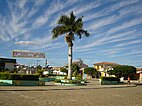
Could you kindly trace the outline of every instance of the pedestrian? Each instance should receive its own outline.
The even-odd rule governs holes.
[[[128,85],[130,85],[130,77],[128,77]]]

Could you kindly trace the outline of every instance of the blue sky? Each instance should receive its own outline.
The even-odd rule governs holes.
[[[142,0],[0,0],[0,57],[8,57],[12,58],[12,50],[26,50],[36,52],[45,52],[48,63],[52,66],[64,66],[67,62],[67,58],[68,48],[66,42],[64,42],[64,35],[55,40],[52,40],[51,35],[51,31],[56,25],[56,23],[60,15],[68,15],[72,11],[74,11],[74,14],[78,17],[84,16],[83,20],[84,22],[84,28],[90,32],[90,37],[84,37],[81,39],[76,38],[74,42],[74,46],[73,51],[74,51],[73,58],[74,61],[80,58],[87,64],[90,66],[97,62],[107,61],[108,62],[114,62],[125,65],[132,65],[138,67],[142,67],[142,10],[141,12],[142,4]],[[35,64],[36,59],[31,59],[17,58],[17,62],[24,64],[30,65]],[[37,59],[40,60],[39,64],[43,65],[45,59]]]

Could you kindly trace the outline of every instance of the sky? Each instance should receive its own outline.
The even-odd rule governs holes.
[[[94,63],[101,62],[114,62],[123,65],[131,65],[137,67],[142,67],[142,10],[141,12],[142,4],[142,0],[0,0],[0,57],[5,57],[12,58],[12,50],[23,50],[35,52],[42,52],[46,54],[46,58],[49,65],[54,66],[64,66],[67,62],[68,50],[68,46],[64,39],[65,34],[61,36],[54,40],[52,38],[52,29],[57,25],[57,21],[61,15],[69,15],[73,11],[77,18],[83,16],[83,28],[90,33],[90,37],[82,37],[82,39],[76,38],[74,42],[73,51],[73,61],[80,59],[82,59],[86,65],[87,64],[91,67]],[[34,59],[20,58],[16,58],[18,63],[23,64],[30,65],[34,65],[38,60],[38,64],[44,65],[45,59]]]

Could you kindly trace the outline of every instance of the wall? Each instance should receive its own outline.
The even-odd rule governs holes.
[[[7,70],[12,71],[14,70],[14,63],[5,63],[5,69],[9,69]]]

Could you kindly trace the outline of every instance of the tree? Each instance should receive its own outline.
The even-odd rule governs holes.
[[[89,67],[84,69],[84,73],[92,76],[92,77],[97,76],[98,73],[96,69],[92,67]]]
[[[80,73],[80,67],[76,64],[72,64],[72,71],[74,76],[81,74]]]
[[[114,66],[113,70],[109,70],[108,73],[108,74],[117,76],[118,78],[123,77],[127,77],[135,74],[136,72],[136,68],[132,66],[122,65],[120,65],[115,67]]]
[[[41,70],[42,68],[41,64],[40,66],[39,64],[36,68],[37,70]]]
[[[72,70],[73,75],[75,76],[80,74],[80,67],[76,64],[72,64],[71,68]],[[62,72],[64,72],[68,74],[68,69],[67,71],[68,66],[64,66],[66,67],[63,67],[59,70]]]
[[[65,73],[68,74],[68,70],[66,68],[62,67],[60,70],[60,71]]]
[[[54,29],[53,27],[52,34],[52,38],[55,39],[59,37],[61,35],[66,34],[64,38],[68,45],[68,49],[69,47],[68,52],[68,79],[71,79],[72,69],[71,71],[72,61],[72,52],[73,42],[75,39],[75,35],[79,37],[81,40],[82,35],[86,36],[87,38],[89,35],[89,34],[86,29],[85,31],[83,28],[83,22],[82,20],[83,16],[77,19],[76,18],[76,17],[72,11],[69,16],[63,15],[61,16],[57,22],[57,25]]]
[[[38,73],[41,77],[43,75],[43,71],[45,70],[39,70],[41,69],[37,70],[37,75]]]

